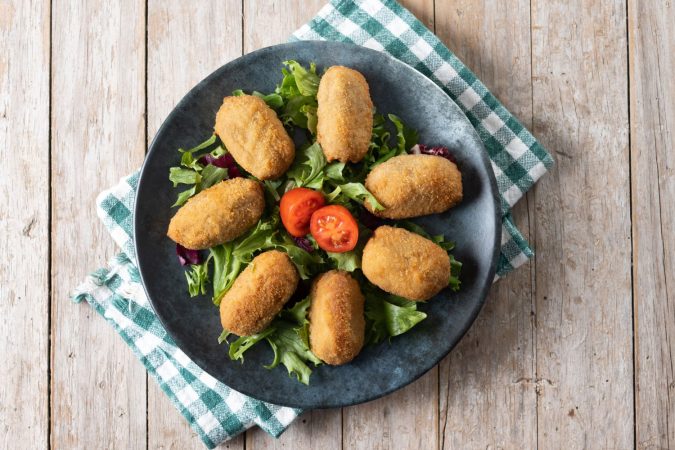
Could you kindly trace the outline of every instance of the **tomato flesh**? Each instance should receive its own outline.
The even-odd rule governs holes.
[[[356,221],[349,211],[345,207],[338,205],[329,205],[317,210],[312,214],[310,226],[310,232],[321,249],[331,252],[340,253],[349,251],[355,248],[358,240],[358,225]]]
[[[306,235],[310,232],[310,221],[313,213],[325,204],[325,199],[321,193],[307,188],[295,188],[285,193],[282,197],[280,203],[280,214],[283,225],[290,234],[295,237],[302,237]]]

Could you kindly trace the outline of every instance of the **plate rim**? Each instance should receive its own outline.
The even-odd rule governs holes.
[[[164,119],[149,145],[140,171],[134,199],[132,228],[133,245],[136,256],[136,263],[144,292],[153,311],[168,334],[174,341],[177,348],[184,352],[194,364],[210,376],[210,372],[185,352],[180,344],[181,338],[177,338],[167,327],[165,321],[155,308],[153,300],[149,294],[139,256],[138,233],[139,219],[137,198],[144,184],[145,174],[149,167],[150,156],[157,152],[157,141],[179,108],[197,91],[220,73],[241,60],[254,57],[259,53],[282,48],[292,48],[299,45],[331,46],[355,48],[359,51],[370,52],[387,58],[394,64],[416,72],[427,81],[430,88],[438,91],[452,102],[470,126],[470,131],[480,148],[480,158],[487,170],[493,204],[495,232],[494,239],[494,247],[487,279],[492,280],[481,287],[477,304],[470,312],[470,318],[460,330],[456,338],[445,352],[424,367],[418,375],[395,387],[386,389],[371,397],[354,401],[335,403],[326,402],[314,405],[289,401],[282,402],[261,399],[258,394],[246,389],[232,389],[228,383],[215,376],[211,376],[231,389],[259,401],[263,401],[286,407],[306,409],[321,409],[351,406],[376,400],[411,384],[427,373],[451,352],[463,338],[473,325],[485,304],[488,293],[494,283],[498,259],[501,251],[502,217],[497,181],[485,146],[475,128],[459,105],[439,86],[426,75],[415,68],[389,54],[355,44],[331,41],[293,41],[260,48],[235,58],[217,68],[187,91],[175,105]]]

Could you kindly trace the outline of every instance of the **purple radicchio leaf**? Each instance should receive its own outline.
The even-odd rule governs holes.
[[[179,261],[182,266],[190,265],[194,265],[201,264],[202,258],[199,252],[200,251],[188,249],[179,244],[176,244],[176,253]]]
[[[417,144],[411,148],[410,152],[414,154],[424,154],[431,155],[440,156],[447,159],[456,164],[456,160],[448,148],[441,146],[430,146],[423,144]]]
[[[314,248],[311,243],[309,239],[305,237],[292,237],[293,240],[298,247],[310,253],[314,252]]]
[[[207,165],[210,164],[220,168],[226,168],[228,172],[228,178],[242,177],[242,175],[234,160],[234,159],[230,153],[226,153],[217,158],[208,153],[199,158],[198,162],[203,165]]]

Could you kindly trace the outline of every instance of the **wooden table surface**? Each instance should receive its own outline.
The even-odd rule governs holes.
[[[515,221],[538,252],[534,260],[494,286],[483,312],[461,344],[435,368],[412,385],[385,398],[355,407],[306,413],[276,441],[256,428],[224,445],[232,449],[438,448],[675,449],[675,30],[675,6],[671,0],[410,0],[403,2],[452,49],[552,152],[557,164],[514,209]],[[89,271],[104,264],[117,250],[95,214],[95,195],[141,165],[149,141],[173,106],[191,86],[225,62],[258,48],[285,41],[290,33],[316,13],[325,1],[179,0],[0,0],[0,346],[0,356],[4,364],[0,394],[0,443],[4,448],[201,449],[202,444],[115,332],[87,304],[73,305],[68,295]]]

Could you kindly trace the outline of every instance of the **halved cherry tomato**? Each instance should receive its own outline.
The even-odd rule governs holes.
[[[283,225],[290,234],[295,237],[302,237],[308,234],[310,230],[310,222],[313,212],[322,207],[325,203],[325,199],[321,193],[307,188],[295,188],[285,193],[282,197],[280,203],[280,214]]]
[[[330,252],[340,253],[349,251],[355,248],[358,240],[358,224],[350,212],[345,207],[338,205],[329,205],[317,210],[312,214],[310,226],[311,234],[317,242],[320,248]]]

